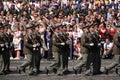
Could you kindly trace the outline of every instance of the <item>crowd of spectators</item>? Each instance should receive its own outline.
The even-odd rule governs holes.
[[[22,54],[22,49],[23,45],[22,45],[21,41],[26,33],[26,25],[34,21],[42,21],[46,26],[45,34],[46,36],[45,38],[46,46],[49,46],[48,49],[49,49],[48,53],[50,54],[50,45],[51,34],[49,26],[55,27],[56,26],[61,25],[64,30],[65,27],[66,32],[68,32],[70,37],[73,42],[73,44],[70,49],[70,57],[73,58],[73,55],[77,53],[80,54],[78,49],[75,48],[77,47],[76,45],[81,36],[83,32],[81,28],[83,26],[90,26],[88,25],[97,23],[94,28],[99,34],[101,38],[101,43],[103,43],[103,52],[108,49],[104,49],[105,47],[104,42],[105,44],[106,39],[108,39],[112,44],[112,38],[115,33],[116,29],[116,25],[120,22],[120,0],[3,0],[1,1],[0,2],[0,23],[7,24],[8,28],[7,32],[12,35],[13,35],[13,39],[14,49],[16,55],[15,56],[16,59],[20,59],[20,55]],[[106,44],[109,43],[108,41]],[[79,42],[78,46],[80,44]],[[75,50],[76,52],[76,53],[74,52]],[[46,54],[43,55],[46,56]],[[19,42],[19,47],[18,45]],[[11,57],[12,59],[12,54]]]

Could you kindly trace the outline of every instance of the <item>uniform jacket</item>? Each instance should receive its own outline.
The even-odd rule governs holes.
[[[114,43],[113,46],[113,54],[118,55],[120,55],[120,37],[118,33],[116,33],[113,38]]]
[[[55,33],[54,35],[53,33],[52,40],[52,51],[55,52],[60,52],[61,48],[60,50],[60,43],[58,38]]]
[[[83,33],[81,37],[81,51],[80,52],[84,54],[84,53],[87,54],[89,53],[89,41],[88,37],[86,33]]]
[[[31,41],[28,36],[29,35],[25,35],[24,40],[24,46],[23,50],[24,54],[32,54],[33,45]]]

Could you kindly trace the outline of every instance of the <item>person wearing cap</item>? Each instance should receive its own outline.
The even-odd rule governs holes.
[[[23,52],[26,56],[26,60],[27,59],[24,63],[17,67],[17,69],[18,73],[25,72],[25,68],[29,66],[30,67],[29,71],[29,75],[34,75],[33,68],[33,66],[34,62],[33,64],[34,60],[33,62],[32,59],[33,55],[32,57],[33,53],[33,48],[35,45],[34,46],[31,38],[31,36],[33,32],[32,25],[28,23],[26,26],[27,32],[25,36],[24,37],[24,43]]]
[[[0,75],[5,75],[6,74],[4,69],[5,67],[5,61],[4,57],[5,51],[5,45],[4,36],[3,31],[4,33],[3,28],[4,30],[3,25],[4,24],[0,23]]]
[[[80,51],[82,55],[83,58],[82,59],[80,63],[73,67],[74,73],[77,74],[79,73],[77,72],[81,72],[83,66],[87,64],[88,57],[89,51],[89,46],[93,44],[91,44],[89,43],[88,32],[89,34],[88,30],[88,26],[84,26],[83,28],[82,26],[83,32],[83,33],[81,37],[81,44],[80,48],[81,46],[81,51]]]
[[[69,47],[70,41],[68,39],[69,37],[68,36],[70,35],[66,34],[66,31],[65,26],[60,25],[59,34],[60,39],[62,40],[61,43],[66,43],[64,45],[60,45],[60,66],[57,72],[57,75],[63,75],[68,73],[69,72],[68,67],[68,59],[69,51]]]
[[[85,75],[88,75],[88,77],[91,73],[92,71],[92,75],[100,74],[101,73],[100,68],[101,64],[100,53],[100,47],[99,40],[100,38],[97,32],[94,30],[95,24],[92,24],[89,29],[88,38],[89,38],[90,46],[89,44],[90,52],[88,55],[87,67],[87,71],[86,71]],[[93,66],[93,71],[90,70],[91,63],[92,65],[93,63],[92,68]]]
[[[104,67],[104,71],[107,75],[108,73],[111,69],[112,69],[116,67],[119,65],[120,65],[120,25],[119,23],[116,27],[116,32],[113,38],[113,53],[114,57],[113,58],[114,62],[113,62],[109,65]],[[118,69],[116,68],[116,72],[118,75]]]
[[[10,67],[10,52],[9,54],[10,50],[10,42],[12,42],[12,41],[10,37],[12,36],[9,36],[8,31],[8,26],[10,25],[6,24],[4,26],[4,30],[3,34],[5,43],[5,53],[3,54],[4,64],[4,70],[6,74],[9,74],[11,72]]]
[[[33,26],[34,28],[32,36],[34,36],[33,40],[34,39],[35,40],[35,44],[39,44],[40,45],[36,47],[36,50],[33,50],[33,54],[32,57],[33,55],[32,61],[34,61],[32,65],[33,66],[33,70],[35,75],[39,74],[40,70],[39,71],[40,67],[40,62],[42,57],[41,52],[42,45],[43,41],[41,38],[41,34],[39,32],[39,26],[41,26],[37,21]]]
[[[49,71],[53,71],[53,72],[58,74],[56,75],[62,75],[60,70],[61,70],[62,63],[61,65],[62,61],[61,63],[62,55],[61,50],[61,46],[65,45],[65,43],[61,41],[61,39],[58,34],[59,34],[59,27],[57,26],[55,27],[50,29],[52,30],[54,34],[52,36],[52,49],[53,55],[55,59],[55,62],[50,65],[47,67],[45,69],[46,74],[50,73],[49,72]]]

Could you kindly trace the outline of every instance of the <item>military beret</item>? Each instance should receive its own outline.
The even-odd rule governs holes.
[[[91,27],[95,27],[97,24],[98,26],[97,22],[96,24],[92,24]]]

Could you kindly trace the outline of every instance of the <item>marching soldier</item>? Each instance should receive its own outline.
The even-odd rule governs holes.
[[[59,33],[59,37],[61,40],[62,41],[59,43],[64,43],[64,45],[59,45],[60,47],[60,66],[57,72],[58,75],[63,75],[68,73],[68,56],[69,52],[68,54],[69,50],[68,52],[69,48],[69,43],[70,43],[68,39],[68,36],[64,30],[63,28]]]
[[[29,35],[31,35],[33,31],[32,30],[30,25],[28,25],[30,24],[26,25],[27,33],[24,37],[24,44],[23,53],[26,55],[27,59],[25,62],[18,67],[17,66],[17,70],[20,74],[22,70],[24,72],[25,72],[25,68],[29,66],[29,68],[32,62],[32,50],[33,46],[32,48],[32,43],[29,38]],[[32,71],[30,71],[29,74],[32,74]]]
[[[25,72],[25,69],[28,65],[30,68],[29,67],[30,70],[29,75],[37,75],[39,72],[40,65],[40,61],[42,57],[41,56],[40,49],[42,45],[42,41],[41,43],[42,40],[41,40],[39,32],[33,29],[34,28],[38,26],[39,25],[33,24],[34,25],[29,24],[25,27],[27,27],[27,33],[24,38],[24,48],[23,49],[24,53],[27,57],[27,61],[18,67],[18,72],[21,73],[21,71]]]
[[[38,69],[39,65],[39,59],[41,59],[40,52],[40,44],[37,40],[39,39],[36,38],[36,34],[34,32],[32,27],[34,27],[30,24],[29,23],[26,27],[27,29],[27,33],[24,38],[24,46],[23,51],[27,58],[27,61],[25,62],[17,68],[18,72],[21,73],[21,71],[25,72],[25,69],[28,65],[30,67],[29,74],[30,75],[34,75],[38,74],[39,67]]]
[[[34,44],[38,45],[36,46],[37,47],[33,49],[33,56],[32,54],[33,58],[32,58],[34,62],[33,61],[32,67],[33,65],[33,69],[34,71],[36,76],[40,71],[39,69],[40,67],[40,62],[42,57],[41,53],[40,49],[41,50],[42,45],[42,41],[41,36],[37,29],[37,27],[42,26],[41,24],[36,24],[38,25],[34,25],[35,29],[32,35],[33,36],[32,39],[34,40]],[[38,27],[38,29],[39,29],[39,28]]]
[[[82,27],[84,32],[81,37],[81,53],[83,57],[82,61],[77,65],[74,67],[73,68],[75,74],[78,74],[78,72],[81,72],[82,67],[87,64],[89,51],[89,46],[93,44],[91,44],[89,43],[88,32],[88,28],[87,30],[88,26],[84,26],[86,27]]]
[[[0,24],[0,75],[4,75],[5,74],[4,67],[4,63],[5,65],[4,61],[3,56],[5,53],[5,43],[3,39],[4,38],[3,31],[3,26],[4,25]]]
[[[113,49],[114,59],[113,57],[114,61],[112,64],[111,64],[103,68],[105,68],[105,72],[107,75],[109,71],[114,68],[120,64],[120,25],[119,23],[116,27],[116,31],[117,30],[113,38],[113,43],[114,41],[113,45]],[[116,73],[118,73],[117,69],[116,68]]]
[[[3,32],[4,38],[3,38],[5,42],[5,54],[3,54],[4,63],[5,65],[4,66],[4,70],[6,74],[10,73],[11,72],[10,69],[10,52],[9,54],[10,48],[10,42],[12,42],[12,40],[10,38],[9,34],[7,33],[8,27],[7,29],[8,25],[4,25],[4,34]]]
[[[58,37],[59,31],[58,27],[55,27],[53,32],[55,33],[52,35],[52,47],[53,55],[55,59],[55,62],[49,66],[45,68],[46,75],[47,73],[48,75],[49,71],[54,71],[52,72],[59,74],[57,75],[61,75],[62,71],[61,73],[61,66],[62,64],[61,63],[62,59],[61,46],[65,45],[65,43],[61,42],[61,40],[59,36]]]
[[[90,46],[90,52],[88,56],[87,66],[85,67],[87,67],[87,71],[86,71],[85,75],[90,75],[91,70],[90,69],[91,64],[94,64],[92,65],[93,69],[93,73],[92,74],[94,75],[102,73],[100,71],[101,62],[100,53],[99,37],[99,35],[95,32],[93,27],[96,25],[91,25],[91,27],[89,29],[90,33],[89,31],[88,36],[90,44],[93,44],[91,45]]]

